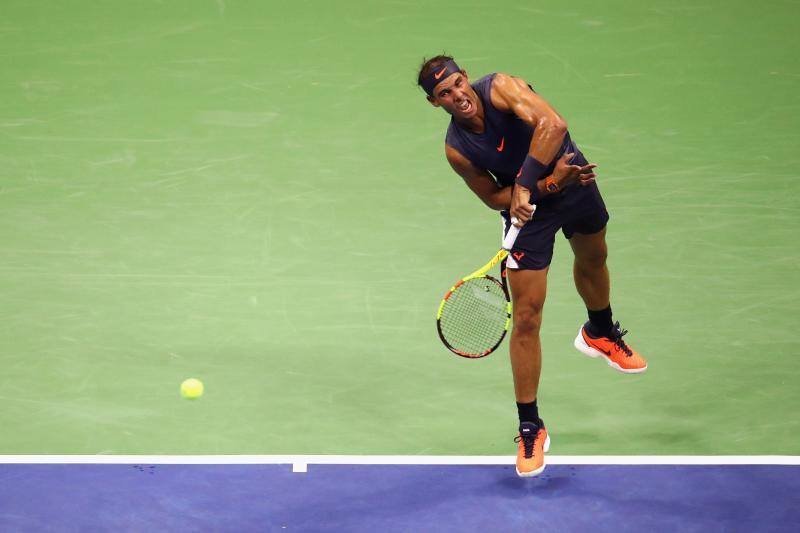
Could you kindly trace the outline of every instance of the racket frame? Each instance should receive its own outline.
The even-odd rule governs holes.
[[[437,331],[442,342],[450,351],[462,357],[473,359],[481,358],[493,353],[502,342],[508,331],[512,315],[512,306],[507,284],[507,277],[505,260],[508,254],[508,250],[500,250],[488,263],[479,269],[455,283],[448,291],[440,303],[437,313]],[[467,353],[457,349],[450,344],[445,337],[442,331],[441,322],[441,317],[445,304],[450,297],[460,286],[469,281],[478,278],[484,278],[496,284],[501,287],[506,300],[506,320],[503,331],[496,343],[489,349],[481,353]],[[500,265],[502,282],[486,274],[499,263]]]
[[[485,357],[495,351],[502,342],[508,331],[512,316],[512,305],[507,283],[506,259],[514,244],[521,228],[515,225],[517,220],[512,217],[511,226],[504,237],[501,250],[488,262],[482,267],[461,279],[452,286],[445,295],[439,305],[436,318],[437,324],[437,331],[442,342],[450,351],[462,357],[473,359]],[[441,324],[441,317],[445,304],[455,290],[469,280],[483,277],[499,285],[502,289],[506,299],[506,311],[507,315],[504,330],[496,343],[490,349],[478,354],[470,354],[456,349],[448,342],[443,334]],[[500,264],[502,282],[486,274],[498,264]],[[534,213],[537,205],[532,204]]]

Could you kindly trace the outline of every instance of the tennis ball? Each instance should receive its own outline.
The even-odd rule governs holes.
[[[199,380],[194,378],[190,378],[183,381],[181,385],[180,390],[182,396],[187,399],[194,399],[198,398],[203,395],[204,388],[203,383]]]

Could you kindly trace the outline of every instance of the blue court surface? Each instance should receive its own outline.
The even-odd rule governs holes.
[[[800,465],[552,465],[537,479],[519,479],[510,465],[484,465],[310,464],[299,467],[286,464],[0,464],[0,531],[406,531],[668,531],[673,532],[800,531]]]

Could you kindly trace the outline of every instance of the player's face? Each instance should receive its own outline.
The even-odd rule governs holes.
[[[428,98],[431,103],[435,106],[444,108],[450,114],[459,119],[469,119],[475,116],[478,112],[478,99],[477,95],[469,83],[466,73],[462,72],[457,72],[447,77],[435,87],[433,96]]]

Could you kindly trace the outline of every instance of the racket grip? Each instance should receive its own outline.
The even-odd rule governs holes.
[[[511,217],[511,226],[505,236],[503,240],[502,247],[503,250],[510,251],[513,247],[521,229],[515,225],[519,220],[515,217]],[[535,214],[536,205],[532,203],[533,210]]]
[[[511,226],[503,239],[502,248],[507,251],[511,251],[519,233],[521,228],[514,225],[518,220],[516,217],[511,217]]]

